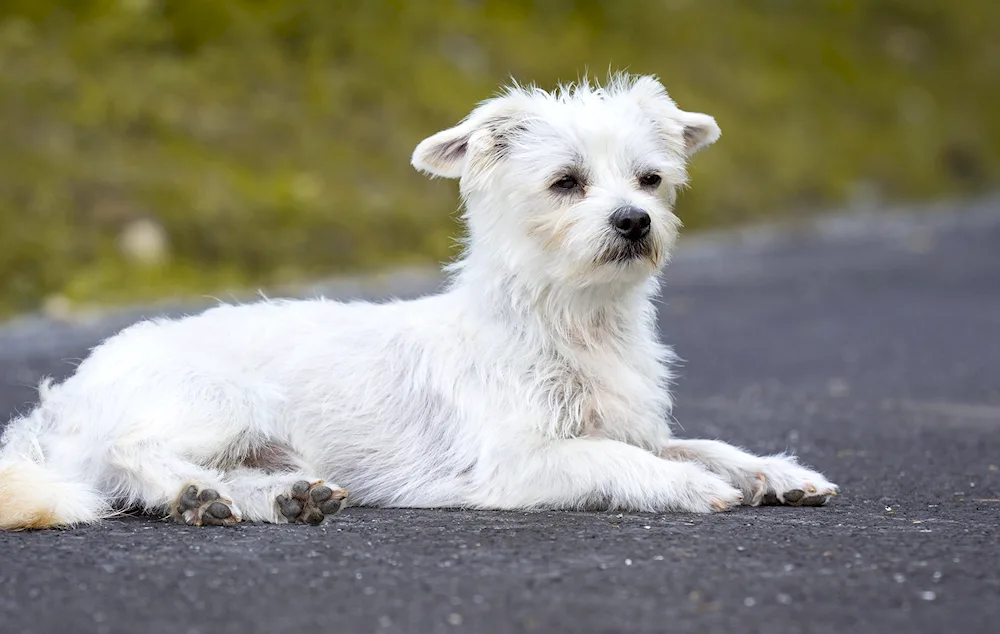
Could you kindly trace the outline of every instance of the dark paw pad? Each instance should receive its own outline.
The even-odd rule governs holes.
[[[302,523],[317,525],[323,522],[326,516],[338,513],[342,507],[347,496],[347,492],[342,489],[334,489],[320,482],[311,484],[307,481],[303,480],[295,483],[288,494],[280,495],[275,499],[281,514],[289,523]]]
[[[805,483],[804,489],[791,489],[783,494],[785,504],[793,506],[802,506],[809,507],[822,506],[826,504],[830,498],[839,494],[839,487],[833,484],[822,487],[817,487],[810,483]]]
[[[800,489],[791,489],[793,490],[786,491],[783,496],[786,503],[795,504],[799,502],[805,496],[805,492]]]
[[[234,524],[241,519],[234,513],[231,505],[233,501],[223,498],[215,489],[200,489],[194,485],[189,485],[182,491],[175,503],[174,519],[180,522],[195,526],[208,525],[222,526]]]

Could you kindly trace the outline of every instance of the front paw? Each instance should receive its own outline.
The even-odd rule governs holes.
[[[676,506],[682,511],[697,513],[712,513],[725,511],[744,503],[744,494],[720,477],[699,467],[691,465],[692,469],[679,496],[679,502]]]
[[[840,488],[835,484],[827,480],[822,474],[799,465],[794,458],[783,456],[769,458],[747,486],[747,498],[752,506],[782,505],[797,506],[821,506],[826,504],[830,498],[839,494]]]

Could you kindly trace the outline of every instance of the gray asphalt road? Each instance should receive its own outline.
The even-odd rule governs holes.
[[[194,529],[136,517],[73,531],[0,534],[0,633],[391,632],[829,632],[996,632],[1000,612],[1000,199],[965,205],[961,213],[835,218],[796,234],[762,231],[687,240],[667,275],[662,330],[685,360],[678,386],[680,435],[719,437],[761,452],[792,449],[841,485],[844,493],[825,508],[746,508],[715,516],[584,513],[503,513],[351,509],[323,527],[247,525],[232,529]],[[43,372],[62,376],[108,329],[134,318],[135,314],[84,327],[28,320],[0,329],[0,414],[25,406],[35,396],[29,387]]]

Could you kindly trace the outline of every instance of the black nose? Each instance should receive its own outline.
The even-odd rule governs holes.
[[[634,207],[624,207],[614,211],[610,218],[611,223],[619,234],[628,240],[633,241],[637,241],[643,238],[649,233],[651,221],[649,214],[642,210]]]

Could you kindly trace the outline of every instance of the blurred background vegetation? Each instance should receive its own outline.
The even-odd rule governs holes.
[[[337,273],[446,260],[453,254],[458,190],[452,182],[426,180],[409,168],[409,155],[418,140],[454,123],[510,76],[547,87],[587,71],[601,77],[611,67],[658,74],[682,107],[715,114],[724,132],[722,142],[694,160],[692,189],[681,197],[679,213],[689,229],[849,204],[975,194],[1000,183],[1000,3],[996,0],[394,0],[4,0],[0,5],[0,316],[71,302],[121,302],[285,284]]]

